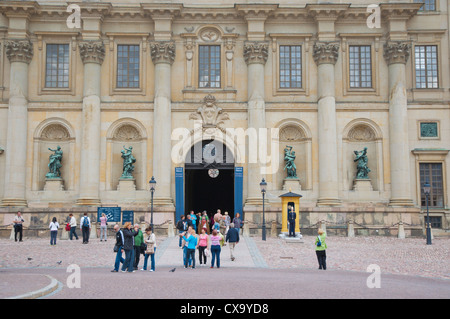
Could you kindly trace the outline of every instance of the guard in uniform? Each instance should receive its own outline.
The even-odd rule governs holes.
[[[292,206],[290,210],[288,213],[289,231],[289,237],[295,237],[295,226],[296,214]]]

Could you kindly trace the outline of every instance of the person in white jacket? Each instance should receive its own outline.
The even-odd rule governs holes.
[[[56,245],[57,231],[58,233],[59,224],[57,221],[56,217],[53,217],[52,221],[49,226],[51,238],[50,241],[50,245]]]
[[[69,237],[71,241],[73,238],[74,235],[77,241],[79,239],[77,234],[76,231],[77,224],[76,219],[73,215],[72,212],[70,215],[69,213],[70,220],[69,222],[70,226],[70,230]]]

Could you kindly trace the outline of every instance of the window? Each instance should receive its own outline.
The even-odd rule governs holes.
[[[199,45],[199,88],[221,88],[221,66],[220,45]]]
[[[415,66],[416,88],[438,88],[438,74],[437,51],[437,45],[419,45],[415,47]]]
[[[350,88],[372,88],[371,46],[358,46],[351,45],[349,48],[349,76]]]
[[[440,216],[429,216],[430,220],[430,224],[431,228],[436,229],[442,229],[442,217]],[[427,218],[425,215],[424,220],[425,225],[427,225]]]
[[[69,44],[46,44],[46,65],[45,88],[69,88]]]
[[[423,187],[424,183],[428,182],[431,187],[428,203],[430,207],[444,207],[443,192],[443,184],[442,163],[420,163],[420,172],[421,194],[421,206],[426,207],[426,198],[423,192]]]
[[[280,73],[279,77],[280,84],[280,88],[302,88],[302,65],[301,46],[280,46],[280,54],[279,59]]]
[[[139,76],[140,58],[140,54],[139,45],[118,45],[117,48],[117,88],[139,88]]]
[[[436,9],[436,4],[435,0],[414,0],[414,2],[423,3],[425,4],[420,8],[419,12],[420,11],[435,11]]]

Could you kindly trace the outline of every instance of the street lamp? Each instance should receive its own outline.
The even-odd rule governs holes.
[[[426,235],[426,239],[427,245],[431,245],[432,244],[431,239],[430,218],[429,220],[429,197],[431,189],[431,187],[427,180],[423,186],[423,191],[426,197],[427,216]]]
[[[153,176],[149,182],[150,186],[151,198],[151,220],[150,224],[152,231],[153,232],[154,232],[153,225],[153,196],[156,189],[156,181]]]
[[[261,191],[263,199],[263,216],[262,235],[262,240],[265,241],[266,241],[266,234],[265,215],[265,195],[267,187],[267,183],[266,183],[264,178],[263,178],[260,184]]]

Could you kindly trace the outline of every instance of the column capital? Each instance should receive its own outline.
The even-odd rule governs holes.
[[[21,39],[19,40],[7,40],[5,44],[5,51],[6,55],[11,63],[14,62],[23,62],[28,64],[31,62],[33,55],[33,46],[29,39]]]
[[[244,58],[247,65],[255,63],[265,65],[266,62],[268,58],[268,54],[269,44],[268,42],[246,42],[244,45]]]
[[[156,41],[151,43],[150,44],[150,52],[152,60],[154,64],[162,63],[166,63],[173,64],[175,57],[176,53],[176,49],[175,42],[171,41]]]
[[[324,64],[335,64],[339,55],[339,43],[335,42],[321,42],[317,41],[314,45],[313,50],[313,58],[317,65]]]
[[[101,41],[84,41],[79,43],[80,54],[83,64],[90,63],[96,63],[101,65],[103,62],[105,55],[105,47],[103,42]]]
[[[388,65],[396,63],[406,64],[410,54],[411,47],[411,43],[406,41],[389,41],[384,44],[384,57],[387,61]]]

